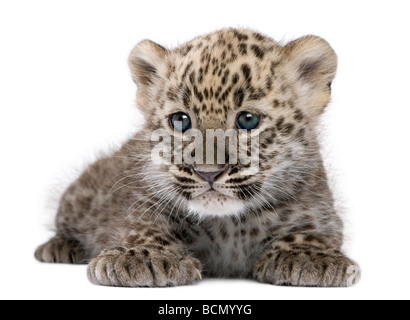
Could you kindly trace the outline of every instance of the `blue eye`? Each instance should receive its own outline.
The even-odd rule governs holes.
[[[254,129],[258,126],[260,122],[260,118],[256,115],[249,112],[244,112],[240,113],[237,119],[237,127],[240,129],[250,130]]]
[[[176,131],[180,132],[184,132],[190,129],[191,129],[192,125],[190,117],[186,114],[181,112],[173,114],[170,117],[170,121],[173,129]]]

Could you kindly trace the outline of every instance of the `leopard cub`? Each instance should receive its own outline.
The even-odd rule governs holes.
[[[259,33],[246,29],[224,29],[195,39],[172,50],[167,49],[149,40],[142,41],[130,52],[129,63],[132,77],[137,86],[137,105],[146,117],[144,128],[112,155],[100,159],[88,167],[62,196],[56,218],[56,236],[36,250],[35,256],[39,261],[51,263],[88,263],[88,276],[91,283],[108,286],[141,287],[162,287],[194,284],[204,276],[215,277],[248,278],[274,285],[340,287],[352,285],[360,279],[360,268],[340,250],[343,243],[343,224],[336,211],[320,152],[317,135],[318,120],[329,102],[337,65],[337,55],[325,40],[315,36],[307,36],[283,45]]]

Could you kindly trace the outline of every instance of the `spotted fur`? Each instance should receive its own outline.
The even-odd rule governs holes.
[[[317,121],[330,99],[330,87],[336,72],[337,59],[333,49],[321,38],[310,36],[282,45],[263,35],[247,29],[224,29],[195,39],[175,49],[169,50],[148,40],[140,42],[132,51],[129,60],[132,77],[138,87],[137,104],[146,116],[146,126],[115,153],[94,163],[68,189],[62,197],[56,219],[57,236],[37,250],[35,257],[42,262],[89,263],[88,278],[95,284],[115,286],[170,286],[193,284],[204,276],[250,278],[277,285],[314,286],[347,286],[349,277],[348,268],[355,264],[340,251],[343,241],[343,224],[335,209],[321,157],[316,133]],[[249,165],[154,164],[149,156],[156,143],[151,141],[151,134],[159,128],[171,132],[168,116],[178,111],[189,114],[194,128],[204,133],[209,129],[234,129],[237,115],[242,111],[253,112],[261,116],[259,144],[260,164],[258,173],[244,175]],[[209,191],[209,184],[195,172],[224,171],[214,184],[214,191]]]

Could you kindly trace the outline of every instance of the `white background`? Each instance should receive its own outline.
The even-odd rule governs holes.
[[[355,299],[410,298],[409,257],[410,193],[409,152],[410,124],[409,81],[410,65],[408,1],[245,1],[160,1],[41,1],[0,0],[0,247],[0,299],[289,299]],[[127,66],[127,54],[138,41],[149,38],[171,48],[195,36],[229,26],[251,27],[277,39],[287,41],[306,34],[320,35],[329,41],[339,55],[339,72],[333,87],[333,100],[324,119],[324,151],[345,208],[347,251],[363,268],[363,280],[358,286],[348,289],[314,289],[273,287],[250,281],[224,280],[206,280],[196,286],[166,289],[132,289],[96,287],[87,282],[85,266],[41,265],[32,258],[35,248],[50,237],[55,204],[53,200],[87,163],[95,159],[100,151],[118,145],[140,125],[142,118],[134,106],[135,87],[131,80]]]

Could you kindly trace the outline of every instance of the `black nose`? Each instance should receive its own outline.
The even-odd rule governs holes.
[[[225,170],[216,171],[210,172],[199,171],[195,170],[195,171],[199,176],[212,185],[222,174]]]

